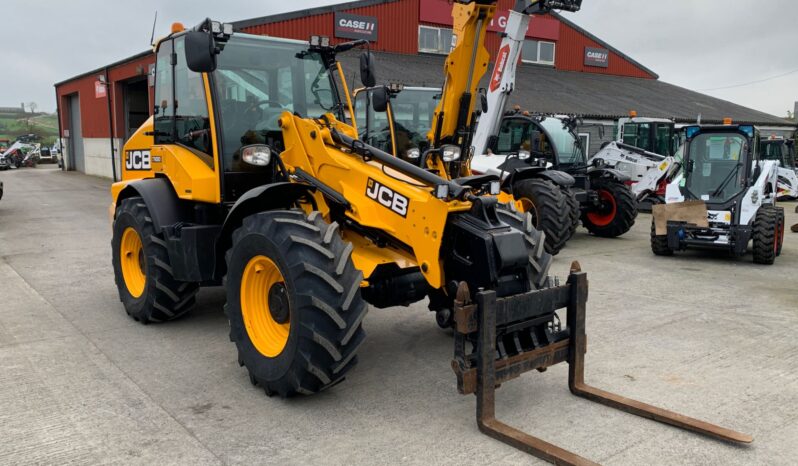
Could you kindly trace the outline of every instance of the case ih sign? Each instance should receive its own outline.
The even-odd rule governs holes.
[[[609,51],[606,49],[597,48],[585,47],[584,65],[589,66],[597,67],[608,68]]]
[[[351,39],[366,39],[372,41],[377,41],[377,17],[363,16],[346,13],[342,13],[336,12],[334,18],[335,23],[334,28],[335,37]]]

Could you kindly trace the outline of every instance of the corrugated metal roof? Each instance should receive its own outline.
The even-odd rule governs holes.
[[[730,117],[735,121],[761,125],[796,126],[795,122],[654,79],[634,78],[578,72],[561,71],[548,67],[520,63],[517,74],[516,87],[510,99],[509,105],[518,105],[533,112],[575,114],[589,117],[613,119],[628,115],[629,110],[635,110],[640,116],[674,118],[679,122],[695,122],[699,113],[705,123],[722,122],[723,118]],[[377,82],[400,82],[406,85],[438,87],[442,86],[444,55],[409,55],[381,52],[375,52],[377,59]],[[358,54],[350,52],[339,56],[351,80],[359,69]],[[480,87],[487,87],[487,73]]]
[[[237,29],[289,20],[327,13],[371,6],[399,1],[402,0],[361,0],[345,3],[341,3],[325,6],[272,15],[232,22],[233,26]]]

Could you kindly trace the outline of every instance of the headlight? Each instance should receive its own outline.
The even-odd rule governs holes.
[[[267,166],[270,162],[271,149],[265,145],[250,145],[242,148],[242,157],[243,161],[251,165],[258,166]]]
[[[417,148],[411,148],[404,152],[407,159],[418,159],[420,156],[420,150]]]
[[[521,160],[525,160],[530,158],[531,154],[529,151],[523,150],[519,150],[518,154],[518,158]]]
[[[494,195],[499,195],[501,186],[499,181],[498,180],[494,180],[489,183],[489,194]]]
[[[456,146],[452,145],[445,145],[441,147],[442,158],[444,162],[451,162],[459,159],[461,154],[460,153],[460,148]]]

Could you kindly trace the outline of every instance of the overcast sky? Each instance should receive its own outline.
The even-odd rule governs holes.
[[[570,19],[659,74],[662,80],[784,117],[798,99],[798,3],[794,0],[770,0],[757,2],[718,0],[584,0],[583,11],[567,15]],[[222,2],[207,0],[143,0],[123,2],[116,0],[3,0],[2,47],[0,54],[0,106],[17,106],[22,102],[36,102],[41,110],[52,111],[55,107],[53,83],[148,49],[154,12],[158,11],[157,35],[164,35],[173,20],[192,26],[208,16],[215,19],[232,21],[335,3],[318,0],[238,0]]]

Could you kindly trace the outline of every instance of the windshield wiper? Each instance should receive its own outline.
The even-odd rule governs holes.
[[[733,177],[739,170],[743,163],[738,163],[735,167],[726,177],[717,189],[716,189],[709,195],[712,197],[716,197],[722,192]]]

